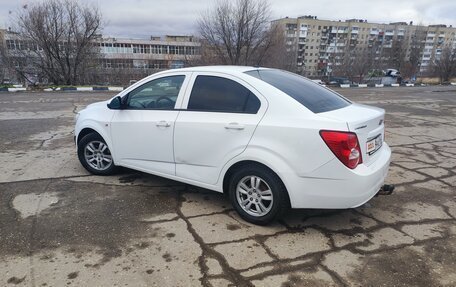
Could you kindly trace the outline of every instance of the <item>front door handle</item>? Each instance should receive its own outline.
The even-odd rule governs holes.
[[[226,125],[225,124],[225,129],[239,130],[243,130],[245,128],[244,125],[240,125],[239,123],[233,122],[231,123],[230,123]]]
[[[170,123],[166,121],[163,120],[156,123],[157,128],[158,127],[170,127]]]

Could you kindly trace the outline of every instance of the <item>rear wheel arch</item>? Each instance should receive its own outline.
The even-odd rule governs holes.
[[[223,184],[225,187],[224,191],[227,195],[231,203],[241,218],[251,223],[261,225],[265,225],[278,218],[282,217],[290,207],[290,201],[287,189],[279,175],[266,165],[255,161],[245,160],[232,165],[225,174]]]
[[[285,188],[287,200],[288,200],[288,204],[290,205],[290,197],[288,193],[288,191],[284,182],[277,173],[272,169],[266,165],[257,161],[251,160],[242,160],[231,165],[225,173],[223,179],[223,183],[222,187],[223,191],[224,194],[228,195],[230,179],[234,172],[239,169],[246,166],[254,166],[268,170],[275,174],[281,182]]]

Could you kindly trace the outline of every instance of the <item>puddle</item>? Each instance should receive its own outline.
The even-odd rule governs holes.
[[[57,193],[47,193],[37,194],[31,193],[33,194],[22,194],[15,197],[12,203],[14,209],[16,209],[20,214],[21,218],[25,219],[30,216],[37,215],[46,209],[57,203],[58,201]]]

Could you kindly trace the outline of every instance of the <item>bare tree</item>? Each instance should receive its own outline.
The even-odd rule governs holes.
[[[333,64],[333,75],[336,76],[345,77],[351,80],[352,80],[353,76],[353,73],[352,66],[355,55],[354,54],[354,49],[349,48],[351,47],[346,46],[345,48],[336,48],[337,50],[331,55]]]
[[[364,81],[364,78],[372,67],[372,63],[371,56],[366,48],[361,46],[355,48],[347,46],[343,51],[343,53],[339,53],[338,64],[334,68],[334,75],[342,76],[347,78],[351,81],[361,83]]]
[[[420,69],[421,59],[423,50],[425,45],[425,41],[427,32],[425,27],[421,25],[418,25],[411,35],[408,41],[408,46],[410,50],[403,66],[401,70],[401,74],[405,77],[409,77],[416,76]]]
[[[402,71],[406,62],[407,44],[404,40],[401,40],[396,38],[391,40],[391,47],[385,49],[385,53],[384,54],[388,68],[393,68]]]
[[[297,73],[297,46],[296,39],[288,44],[286,34],[284,27],[277,23],[273,23],[270,28],[269,44],[268,49],[262,49],[264,53],[262,57],[261,64],[268,67],[281,69]]]
[[[199,47],[199,51],[200,55],[185,55],[185,66],[199,66],[217,64],[222,64],[222,63],[218,57],[215,50],[212,47],[207,41],[203,39],[199,39],[201,46]]]
[[[11,56],[6,45],[5,46],[5,41],[0,42],[0,83],[4,82],[6,80],[10,82],[16,80],[16,73],[15,72],[16,66],[20,63],[15,58]],[[19,75],[17,75],[18,76],[22,78],[24,78]]]
[[[450,78],[456,74],[456,49],[449,45],[445,45],[439,55],[435,55],[432,67],[436,75],[438,75],[441,84],[449,82]]]
[[[5,72],[7,65],[5,57],[5,47],[4,47],[2,42],[0,42],[0,84],[2,84],[4,80],[5,74]]]
[[[5,51],[4,36],[3,30],[0,29],[0,84],[3,83],[5,75],[5,71],[6,67],[5,58],[6,54]]]
[[[37,74],[55,84],[75,85],[87,81],[86,75],[88,70],[96,66],[94,59],[98,58],[99,49],[94,43],[101,31],[101,15],[96,7],[88,6],[72,0],[45,0],[35,4],[29,5],[19,12],[16,18],[16,29],[22,42],[21,47],[11,52],[10,56],[16,59],[17,72],[25,77],[30,74]]]
[[[218,0],[213,8],[201,15],[198,24],[200,34],[205,43],[205,47],[215,56],[217,62],[221,64],[248,65],[257,65],[263,62],[268,51],[275,44],[273,35],[276,31],[270,25],[270,7],[268,1],[254,0],[246,0],[224,1]]]
[[[369,55],[369,51],[364,47],[365,48],[360,48],[356,50],[353,56],[352,61],[352,65],[351,69],[354,76],[358,82],[359,83],[363,83],[365,77],[371,69],[372,65],[371,56]]]

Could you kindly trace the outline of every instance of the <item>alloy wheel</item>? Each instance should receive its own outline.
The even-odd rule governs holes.
[[[96,170],[101,171],[107,170],[113,163],[112,156],[108,147],[106,144],[100,141],[90,141],[84,148],[84,157],[88,165]]]
[[[238,202],[240,206],[244,211],[250,215],[257,217],[263,216],[269,213],[272,208],[273,204],[273,194],[271,189],[265,180],[257,176],[251,175],[252,176],[247,176],[241,179],[237,185],[236,190],[236,197]]]

